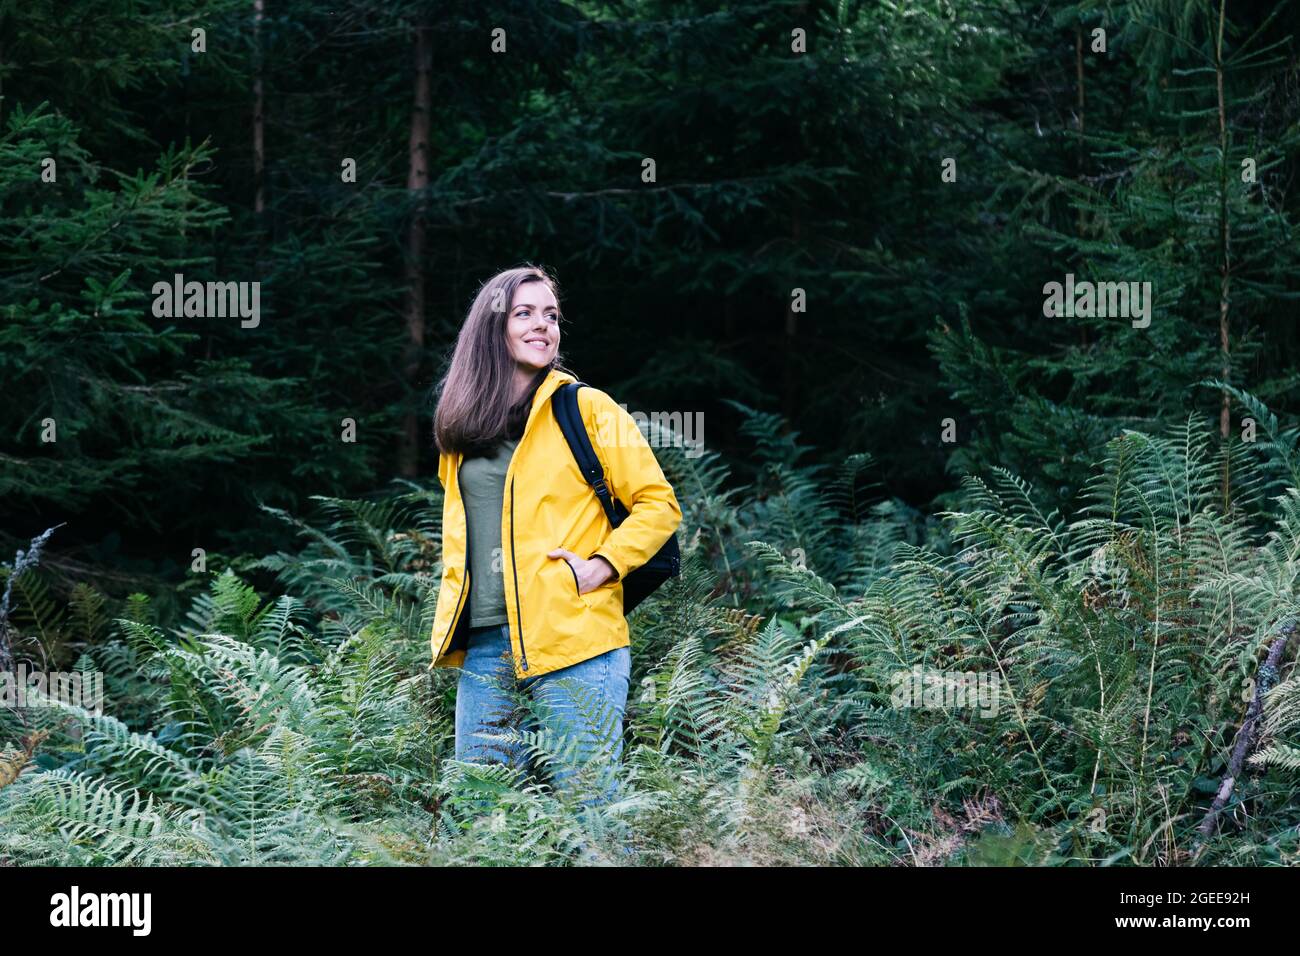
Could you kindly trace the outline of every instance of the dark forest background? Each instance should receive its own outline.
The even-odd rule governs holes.
[[[760,537],[857,596],[923,545],[951,557],[970,526],[944,524],[942,512],[972,513],[969,479],[1015,480],[1013,496],[1043,521],[1021,529],[1022,569],[1040,567],[1036,542],[1092,515],[1087,503],[1120,438],[1184,430],[1183,484],[1204,458],[1206,507],[1243,524],[1235,544],[1263,547],[1269,497],[1287,487],[1287,424],[1297,409],[1300,273],[1300,5],[1196,0],[880,0],[736,2],[318,0],[0,0],[0,554],[10,556],[56,524],[13,622],[42,635],[41,612],[71,603],[69,622],[104,614],[104,626],[68,627],[45,651],[68,662],[109,637],[111,617],[166,627],[200,607],[228,568],[265,597],[222,584],[226,610],[290,593],[334,619],[343,612],[309,587],[303,522],[319,502],[397,501],[435,522],[439,500],[431,428],[433,390],[477,286],[494,272],[529,260],[560,279],[564,363],[635,411],[702,412],[716,486],[683,489],[694,558],[717,574],[697,594],[737,611],[769,598],[797,637],[831,598],[777,589],[778,576],[734,541]],[[1242,715],[1222,708],[1270,649],[1264,636],[1285,615],[1274,607],[1217,677],[1188,805],[1204,813]],[[261,325],[246,330],[236,318],[154,318],[151,286],[180,272],[189,280],[261,282]],[[1076,280],[1151,282],[1155,301],[1149,328],[1122,318],[1045,317],[1043,285]],[[1046,779],[1045,797],[987,811],[1045,826],[1095,817],[1105,762],[1079,757],[1082,803],[1073,804],[1024,726],[1011,732]],[[1277,458],[1238,509],[1238,458],[1254,424]],[[1132,622],[1115,628],[1116,665],[1153,698]],[[1128,804],[1129,851],[1148,860],[1155,796]],[[993,617],[1020,628],[1030,611],[1020,582]],[[1056,589],[1089,614],[1099,613],[1084,584],[1066,575]],[[865,499],[882,549],[864,573]],[[1162,530],[1181,546],[1191,510],[1173,507]],[[837,482],[824,511],[782,509]],[[974,770],[947,778],[935,793],[963,800]],[[1094,687],[1063,708],[1117,705]],[[927,800],[915,797],[911,819],[917,828],[936,825]],[[873,770],[852,778],[863,800],[879,792]],[[1140,759],[1118,763],[1146,768],[1151,734],[1139,719]],[[1115,532],[1130,558],[1149,539]],[[1189,418],[1204,434],[1204,456],[1193,455]],[[1105,720],[1078,732],[1113,742]],[[1168,559],[1162,551],[1133,565],[1134,575]],[[125,723],[138,730],[158,715],[143,709]],[[357,422],[356,443],[339,441],[346,418]],[[818,540],[814,523],[853,529]],[[1086,657],[1052,665],[1092,674]],[[191,570],[193,548],[206,550],[206,572]],[[369,571],[395,570],[363,549]],[[1189,728],[1166,727],[1174,751]]]
[[[352,494],[435,471],[430,394],[478,282],[524,259],[548,265],[562,282],[566,359],[582,376],[637,409],[703,411],[707,444],[745,468],[733,400],[780,415],[825,462],[868,450],[887,488],[921,510],[989,463],[1008,466],[1068,503],[1100,447],[1120,429],[1180,419],[1192,408],[1214,413],[1219,396],[1196,383],[1223,377],[1288,410],[1296,377],[1296,135],[1300,117],[1291,4],[1231,4],[1219,43],[1217,7],[1203,3],[753,3],[440,3],[254,3],[34,2],[3,5],[0,267],[4,535],[8,551],[55,521],[68,521],[57,563],[176,578],[194,546],[221,553],[266,549],[284,532],[255,503],[298,509],[310,494]],[[1120,320],[1044,318],[1042,286],[1070,272],[1080,279],[1153,282],[1157,304],[1148,330]],[[155,320],[150,287],[180,271],[190,280],[261,281],[261,327],[216,319]],[[356,444],[338,441],[343,417],[358,421]],[[44,156],[58,161],[56,185],[39,181]],[[44,418],[57,420],[57,443],[39,441]],[[1226,297],[1228,348],[1220,351],[1220,301]],[[343,159],[356,159],[357,183],[340,182]],[[1091,53],[1093,27],[1106,29],[1106,53]],[[192,28],[205,29],[207,53],[191,52]],[[1258,183],[1240,181],[1244,158],[1256,160]],[[791,52],[793,29],[806,30],[807,53]],[[642,158],[655,160],[657,181],[642,182]],[[807,311],[792,312],[792,289],[804,289]],[[943,159],[956,159],[956,182],[943,182]],[[495,27],[505,31],[506,53],[491,52]],[[958,441],[939,441],[949,416]]]

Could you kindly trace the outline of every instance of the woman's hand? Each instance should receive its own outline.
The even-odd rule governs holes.
[[[577,579],[579,594],[587,593],[615,578],[615,570],[609,562],[600,556],[585,560],[572,552],[562,548],[557,548],[547,553],[550,558],[564,558],[570,565]]]

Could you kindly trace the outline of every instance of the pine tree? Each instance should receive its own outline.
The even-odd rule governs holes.
[[[1020,320],[1007,325],[973,309],[938,328],[931,339],[946,382],[972,417],[969,440],[953,457],[954,470],[977,470],[995,461],[1040,480],[1058,501],[1069,500],[1082,484],[1086,462],[1122,428],[1151,429],[1178,419],[1189,408],[1216,408],[1222,437],[1238,438],[1241,422],[1228,423],[1223,398],[1199,384],[1208,379],[1244,383],[1270,399],[1296,381],[1284,349],[1295,341],[1287,307],[1300,274],[1300,257],[1291,238],[1300,209],[1284,187],[1299,144],[1295,122],[1300,103],[1288,96],[1278,69],[1291,43],[1273,13],[1196,5],[1186,17],[1182,6],[1134,3],[1102,9],[1086,3],[1057,13],[1055,29],[1106,30],[1106,53],[1082,54],[1088,108],[1071,130],[1082,162],[1078,171],[1056,164],[1011,174],[1020,222],[1012,241],[1032,247],[1037,276],[1020,290]],[[1150,282],[1153,299],[1149,320],[1127,316],[1047,317],[1040,310],[1048,282],[1063,283],[1068,272],[1079,281]]]

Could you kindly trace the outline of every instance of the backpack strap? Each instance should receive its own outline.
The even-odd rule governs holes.
[[[552,409],[577,464],[586,481],[594,490],[612,526],[616,527],[622,522],[615,509],[611,492],[605,480],[603,470],[593,447],[579,408],[577,393],[586,383],[575,382],[562,385],[554,392],[551,399]]]

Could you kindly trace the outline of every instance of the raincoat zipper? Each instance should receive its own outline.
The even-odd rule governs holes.
[[[470,573],[467,561],[464,570],[464,578],[461,591],[458,596],[456,609],[453,614],[450,626],[438,653],[435,657],[435,661],[442,657],[455,630],[462,607],[462,601],[469,583]],[[457,466],[456,473],[456,482],[458,496],[461,492],[460,477],[460,470]]]
[[[517,567],[515,561],[514,519],[514,476],[512,476],[510,486],[510,533],[512,574],[516,603],[516,618],[518,622],[520,651],[522,670],[527,671],[528,666],[523,637],[524,631],[522,621],[517,581]]]

